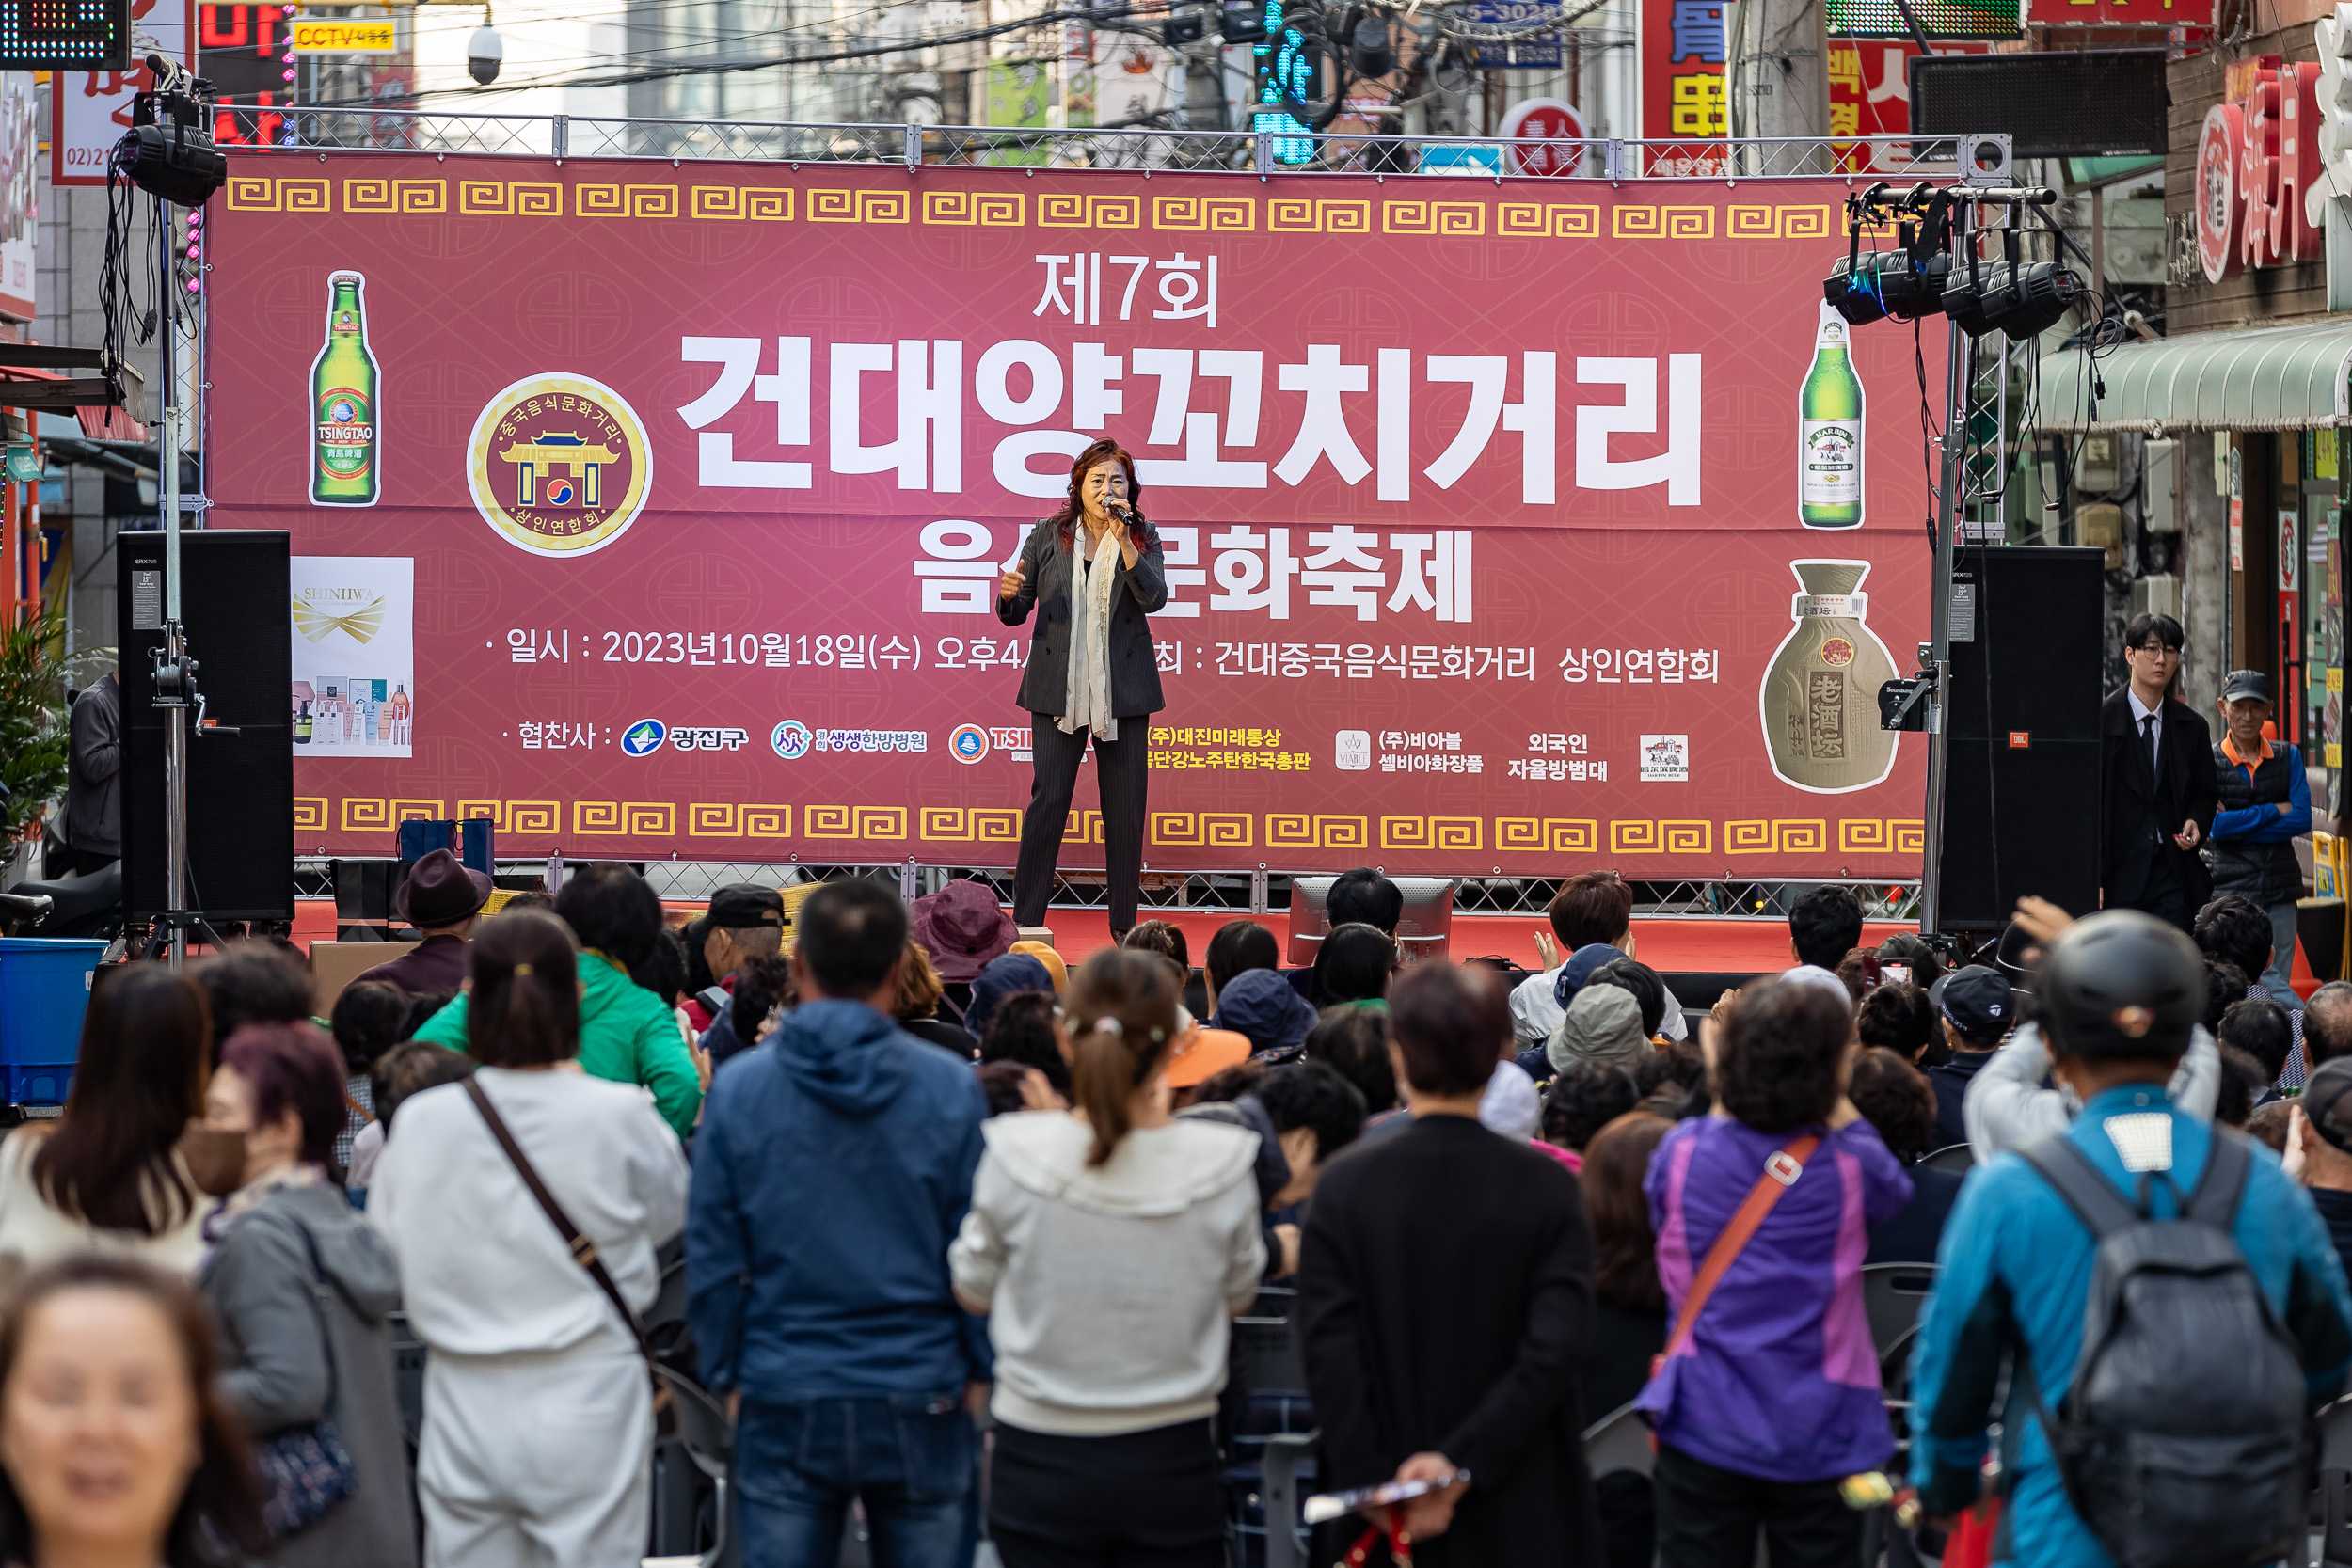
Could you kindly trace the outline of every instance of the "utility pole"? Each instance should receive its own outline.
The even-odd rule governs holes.
[[[1742,0],[1737,35],[1740,41],[1740,89],[1750,101],[1741,106],[1740,135],[1760,138],[1823,137],[1829,134],[1825,0]]]

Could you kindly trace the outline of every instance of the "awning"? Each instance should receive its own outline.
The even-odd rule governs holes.
[[[2034,427],[2044,432],[2077,434],[2136,432],[2154,435],[2201,431],[2292,431],[2352,424],[2352,318],[2336,317],[2320,324],[2191,335],[2096,350],[2096,379],[2091,351],[2074,347],[2042,355]],[[2095,382],[2104,382],[2105,396],[2094,396]]]

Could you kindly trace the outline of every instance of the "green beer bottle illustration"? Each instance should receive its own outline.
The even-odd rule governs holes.
[[[1853,528],[1865,518],[1862,483],[1863,388],[1852,366],[1849,350],[1850,325],[1833,307],[1820,305],[1814,355],[1800,394],[1800,518],[1809,528]]]
[[[358,272],[337,271],[329,276],[330,298],[325,342],[311,371],[311,501],[321,505],[369,506],[378,499],[380,442],[379,368],[368,345],[361,299],[364,277]]]

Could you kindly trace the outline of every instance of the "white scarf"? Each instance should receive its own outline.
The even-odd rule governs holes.
[[[1057,722],[1066,735],[1089,730],[1100,740],[1117,741],[1118,719],[1112,711],[1107,643],[1112,594],[1120,550],[1107,531],[1097,542],[1097,555],[1090,566],[1085,557],[1086,529],[1082,518],[1073,527],[1071,586],[1072,645],[1069,653],[1066,710]]]

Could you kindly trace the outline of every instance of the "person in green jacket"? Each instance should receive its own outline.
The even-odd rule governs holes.
[[[647,1086],[661,1116],[683,1141],[695,1125],[703,1095],[703,1082],[672,1007],[629,978],[628,968],[644,960],[660,938],[663,916],[660,900],[644,879],[624,864],[596,863],[577,869],[556,900],[555,913],[569,925],[584,950],[579,970],[581,988],[580,1067],[592,1077]],[[416,1031],[415,1039],[460,1052],[467,1051],[468,996],[459,994]]]

